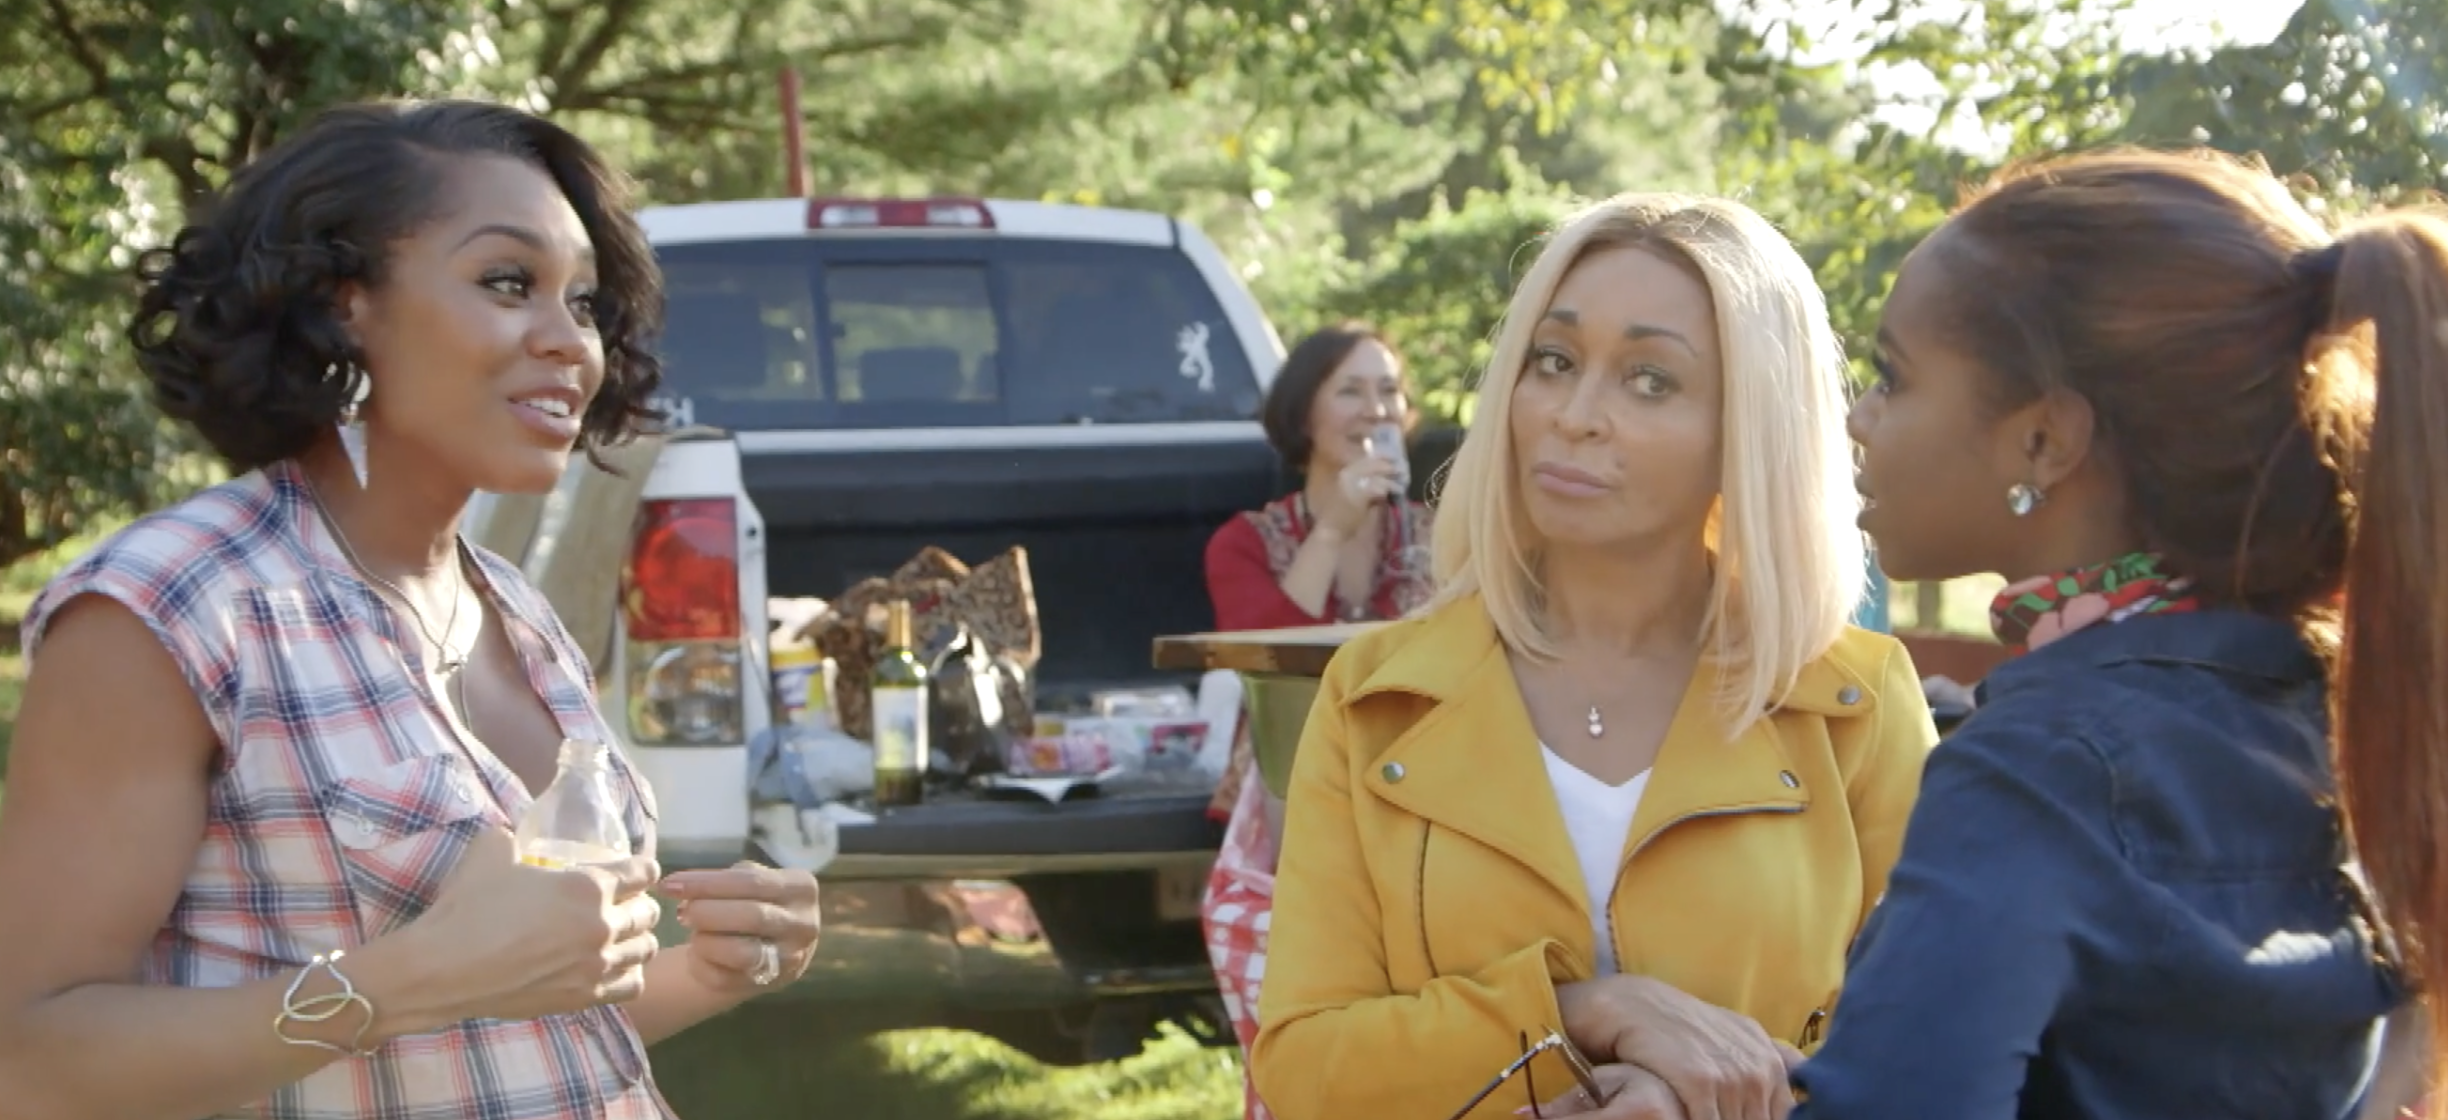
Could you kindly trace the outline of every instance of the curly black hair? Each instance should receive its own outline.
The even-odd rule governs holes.
[[[192,426],[235,470],[246,471],[299,455],[336,423],[355,391],[362,364],[335,314],[343,283],[381,284],[389,245],[437,217],[449,157],[488,155],[520,159],[549,175],[575,210],[597,253],[596,321],[605,351],[605,379],[582,419],[579,446],[587,451],[623,441],[661,418],[649,401],[662,380],[653,344],[663,317],[662,283],[652,250],[630,210],[627,182],[580,139],[551,122],[509,106],[465,100],[363,102],[334,107],[241,169],[169,246],[145,253],[137,268],[142,287],[129,337],[161,411]]]

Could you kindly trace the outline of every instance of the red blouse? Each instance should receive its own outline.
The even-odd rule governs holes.
[[[1218,631],[1234,631],[1319,625],[1331,622],[1398,618],[1426,602],[1434,588],[1428,572],[1427,546],[1432,522],[1432,510],[1423,504],[1397,499],[1380,522],[1381,560],[1376,584],[1367,604],[1346,603],[1331,588],[1323,613],[1309,614],[1284,593],[1279,583],[1313,524],[1304,495],[1297,493],[1233,518],[1215,532],[1206,550],[1205,570]]]

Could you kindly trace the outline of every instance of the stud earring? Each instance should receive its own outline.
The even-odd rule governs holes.
[[[2011,513],[2018,518],[2027,516],[2044,503],[2046,499],[2045,491],[2034,485],[2026,483],[2016,483],[2007,490],[2007,504]]]
[[[337,426],[339,439],[361,490],[367,486],[366,432],[361,410],[370,395],[370,378],[352,360],[335,364],[336,375],[347,379],[352,385],[350,400],[344,408]]]

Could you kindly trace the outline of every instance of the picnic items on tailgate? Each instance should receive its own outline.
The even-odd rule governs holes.
[[[964,773],[999,768],[1005,754],[999,743],[1027,739],[1035,719],[1030,682],[1040,654],[1040,630],[1025,550],[1015,546],[973,569],[940,548],[929,546],[888,576],[863,580],[832,601],[833,610],[813,622],[802,635],[835,664],[833,707],[840,729],[856,738],[873,743],[873,708],[869,681],[884,647],[885,604],[896,599],[909,603],[914,655],[921,664],[939,669],[931,688],[929,741],[940,772]]]
[[[824,599],[804,598],[769,598],[767,614],[773,630],[768,638],[769,665],[774,695],[774,723],[838,728],[831,698],[836,686],[833,677],[838,667],[807,639],[804,633],[833,609]]]
[[[806,810],[867,795],[874,789],[874,751],[870,745],[828,725],[783,724],[769,727],[753,735],[748,747],[751,801],[756,804],[789,803]]]
[[[928,714],[936,748],[931,768],[953,778],[990,774],[1002,769],[1010,745],[1023,737],[1013,734],[1005,717],[1004,696],[1029,690],[1027,673],[1008,657],[1000,657],[965,625],[961,625],[932,665]]]

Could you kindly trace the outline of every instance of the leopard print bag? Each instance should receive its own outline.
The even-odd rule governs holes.
[[[994,673],[1002,715],[998,728],[1006,735],[1024,740],[1033,732],[1034,712],[1028,681],[1041,654],[1041,634],[1025,549],[1014,547],[973,569],[939,547],[927,547],[887,577],[862,580],[833,602],[832,609],[800,634],[837,665],[834,702],[843,731],[864,741],[871,737],[872,717],[867,681],[883,648],[886,605],[897,598],[911,603],[915,655],[929,667],[937,665],[965,632],[981,643],[988,658],[1019,670]]]

